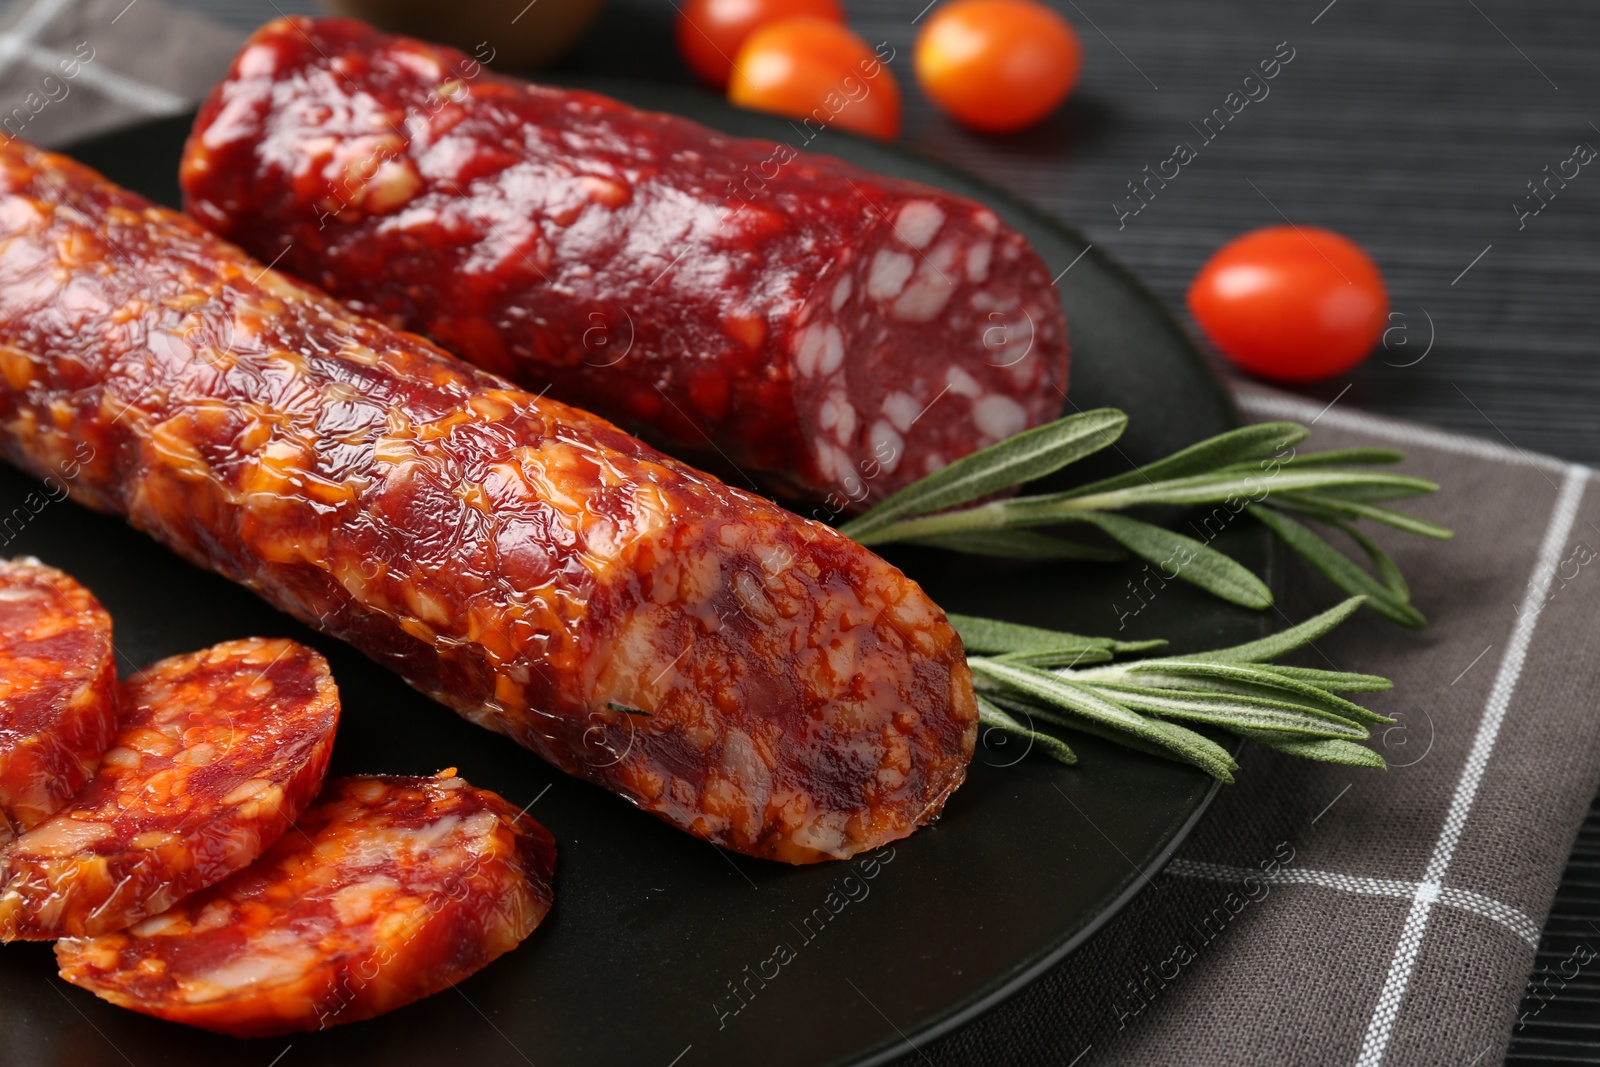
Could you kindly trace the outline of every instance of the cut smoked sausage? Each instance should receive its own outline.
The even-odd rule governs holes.
[[[964,776],[977,735],[977,707],[960,641],[940,610],[901,572],[846,537],[668,458],[590,414],[517,389],[410,334],[393,331],[256,262],[183,216],[153,206],[79,165],[14,141],[0,146],[0,453],[30,471],[46,471],[83,440],[95,450],[71,488],[77,499],[119,514],[192,560],[244,583],[282,609],[344,638],[446,705],[701,838],[754,855],[799,863],[846,856],[905,836],[937,814]]]
[[[92,938],[60,940],[55,947],[63,978],[123,1007],[242,1038],[318,1029],[372,1017],[450,987],[525,940],[551,909],[555,845],[548,831],[498,796],[451,776],[412,778],[366,776],[336,780],[290,832],[247,869],[122,932]]]
[[[246,639],[163,660],[131,678],[124,687],[122,724],[93,779],[66,806],[0,851],[0,940],[39,939],[112,932],[163,910],[181,898],[247,865],[286,831],[322,787],[338,719],[339,699],[325,661],[314,651],[289,640]]]
[[[642,111],[594,93],[539,86],[489,72],[462,52],[380,32],[351,20],[291,18],[270,22],[252,37],[200,113],[181,171],[189,213],[256,256],[353,302],[361,311],[426,334],[464,359],[611,419],[668,448],[725,460],[783,494],[826,503],[820,515],[856,510],[966,454],[1060,415],[1067,378],[1066,326],[1049,272],[1024,238],[974,201],[778,143],[731,138],[679,117]]]
[[[0,845],[43,820],[69,800],[94,772],[117,727],[117,683],[110,617],[92,594],[71,577],[34,559],[0,561]]]

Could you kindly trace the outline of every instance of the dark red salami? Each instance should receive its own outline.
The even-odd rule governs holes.
[[[322,656],[290,640],[247,639],[161,661],[126,682],[121,727],[104,756],[98,773],[66,806],[0,851],[0,941],[97,934],[121,929],[246,866],[287,829],[321,789],[340,709],[337,692]]]
[[[68,160],[13,142],[0,145],[0,453],[28,470],[47,471],[87,440],[95,456],[71,483],[75,497],[120,515],[194,561],[243,582],[276,605],[347,640],[448,706],[697,836],[754,855],[798,863],[851,855],[906,835],[936,815],[963,778],[976,740],[977,706],[960,641],[937,606],[902,573],[848,538],[670,459],[599,419],[460,362],[417,336],[393,331],[254,261],[183,216],[155,207]]]
[[[317,1029],[373,1017],[452,986],[524,940],[549,912],[553,898],[554,841],[546,830],[498,796],[448,774],[434,778],[356,777],[330,782],[322,800],[251,867],[126,930],[94,938],[60,940],[55,947],[63,978],[125,1008],[245,1038]]]
[[[69,800],[94,772],[118,725],[117,684],[110,618],[94,596],[71,577],[32,558],[0,562],[0,845],[43,820]]]
[[[642,111],[591,93],[537,86],[489,73],[461,52],[379,32],[350,20],[281,19],[257,31],[200,113],[182,168],[189,212],[252,253],[351,301],[360,310],[422,333],[481,366],[617,421],[670,449],[717,455],[783,493],[828,503],[823,512],[853,511],[974,450],[1060,415],[1068,371],[1065,325],[1048,271],[1025,240],[979,203],[771,142],[727,138],[682,118]]]

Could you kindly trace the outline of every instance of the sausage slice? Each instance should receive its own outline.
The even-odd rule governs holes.
[[[69,576],[34,559],[0,560],[0,844],[42,821],[69,800],[93,774],[117,727],[117,685],[110,618],[93,594]]]
[[[318,792],[325,776],[339,714],[338,695],[324,659],[317,652],[289,640],[245,639],[161,661],[128,681],[123,695],[127,714],[96,775],[70,803],[0,851],[0,941],[100,934],[121,929],[248,865],[289,828]]]
[[[119,1006],[243,1038],[318,1029],[377,1015],[450,987],[526,939],[551,908],[555,847],[549,832],[501,798],[448,773],[435,778],[355,777],[331,781],[321,801],[251,867],[126,930],[95,938],[61,940],[56,947],[62,977]]]

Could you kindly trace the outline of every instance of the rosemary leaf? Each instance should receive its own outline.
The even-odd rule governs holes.
[[[1325,739],[1311,740],[1280,734],[1274,731],[1261,731],[1239,728],[1236,733],[1245,738],[1294,756],[1323,762],[1380,769],[1386,768],[1386,763],[1379,754],[1364,746],[1340,739]]]
[[[1241,499],[1257,500],[1281,493],[1354,485],[1368,485],[1411,490],[1418,494],[1434,492],[1438,487],[1436,483],[1412,476],[1361,471],[1312,470],[1298,471],[1290,469],[1271,475],[1262,474],[1212,473],[1140,485],[1080,496],[1061,494],[1020,498],[994,505],[1025,513],[1044,513],[1053,516],[1076,510],[1101,510],[1153,505],[1188,505],[1224,502]]]
[[[1052,736],[1025,726],[995,704],[982,696],[978,696],[979,722],[986,727],[1000,730],[1005,734],[1024,741],[1029,745],[1028,751],[1035,747],[1059,762],[1068,765],[1076,765],[1077,756],[1067,744]]]
[[[998,662],[1045,668],[1069,668],[1107,662],[1113,657],[1110,650],[1097,648],[1074,651],[1063,650],[1005,653],[991,657]]]
[[[1409,604],[1411,593],[1410,587],[1403,574],[1388,553],[1363,533],[1348,523],[1340,523],[1335,525],[1355,542],[1365,553],[1372,564],[1377,577],[1392,593]]]
[[[1192,766],[1191,761],[1164,745],[1145,741],[1118,729],[1104,726],[1090,719],[1067,714],[1049,706],[1020,697],[1013,693],[992,693],[987,699],[1023,714],[1034,716],[1051,723],[1114,743],[1129,750]]]
[[[1203,441],[1143,467],[1067,491],[972,503],[1055,471],[1113,443],[1126,428],[1127,415],[1113,408],[1076,414],[1033,429],[961,459],[903,489],[839,529],[866,546],[909,541],[965,553],[1024,560],[1107,560],[1114,554],[1104,549],[1031,532],[1031,528],[1079,522],[1093,524],[1145,560],[1166,565],[1177,547],[1200,562],[1181,569],[1179,576],[1228,600],[1260,609],[1272,604],[1266,586],[1238,564],[1192,540],[1106,513],[1134,507],[1249,503],[1248,510],[1344,590],[1368,597],[1374,610],[1404,625],[1421,628],[1427,621],[1409,602],[1409,594],[1392,560],[1361,534],[1351,533],[1379,573],[1372,576],[1286,512],[1348,529],[1351,521],[1366,519],[1439,540],[1452,536],[1446,528],[1377,503],[1435,492],[1438,485],[1426,479],[1391,473],[1336,468],[1399,462],[1404,455],[1394,449],[1362,447],[1283,455],[1284,449],[1305,439],[1308,429],[1289,421],[1243,427]],[[1275,509],[1258,506],[1270,498],[1280,505]]]
[[[981,658],[969,659],[969,664],[975,672],[1014,690],[1052,705],[1140,735],[1146,723],[1142,717],[1084,688],[1047,671]]]
[[[1254,641],[1211,652],[1169,657],[1178,661],[1199,660],[1213,662],[1262,664],[1309,645],[1334,629],[1352,615],[1364,601],[1364,597],[1354,596],[1306,620],[1279,632]]]
[[[1395,595],[1394,591],[1355,564],[1309,528],[1279,511],[1257,505],[1245,509],[1280,537],[1288,546],[1300,554],[1339,587],[1349,593],[1366,597],[1368,605],[1381,614],[1407,627],[1419,629],[1426,625],[1426,618],[1405,599]]]
[[[1142,652],[1165,646],[1165,641],[1124,642],[1102,637],[1088,637],[1071,633],[978,617],[949,613],[947,619],[960,637],[968,653],[1072,653],[1086,649],[1095,649],[1118,653]]]
[[[1346,702],[1330,691],[1320,691],[1315,696],[1278,687],[1274,683],[1288,680],[1283,677],[1264,678],[1257,682],[1238,680],[1147,676],[1136,682],[1080,678],[1076,680],[1120,701],[1122,692],[1137,696],[1144,694],[1166,694],[1181,698],[1208,698],[1239,702],[1242,707],[1274,708],[1285,711],[1300,713],[1326,721],[1364,727],[1382,718],[1362,707],[1361,714],[1351,712]]]
[[[867,529],[850,524],[840,530],[866,545],[927,538],[955,533],[1022,528],[1080,521],[1083,513],[1153,505],[1185,505],[1262,500],[1276,493],[1332,488],[1350,484],[1370,484],[1406,488],[1411,494],[1436,491],[1436,483],[1401,475],[1346,471],[1282,472],[1270,478],[1263,475],[1211,474],[1119,489],[1083,496],[1060,493],[1018,497],[953,511],[875,522]],[[876,509],[861,518],[876,517]]]
[[[1318,708],[1354,722],[1367,723],[1388,723],[1392,720],[1316,686],[1248,664],[1165,659],[1155,659],[1120,665],[1090,668],[1080,673],[1082,681],[1092,684],[1149,686],[1185,690],[1204,689],[1274,700],[1286,700]]]
[[[1401,486],[1368,484],[1351,484],[1349,485],[1327,487],[1316,491],[1323,495],[1336,496],[1344,499],[1369,502],[1387,500],[1397,500],[1427,495],[1410,488]]]
[[[948,549],[974,555],[1016,559],[1043,560],[1071,560],[1105,562],[1116,562],[1126,559],[1126,554],[1118,551],[1054,538],[1028,530],[981,530],[940,535],[911,540],[907,543]]]
[[[1064,651],[1026,651],[1000,654],[992,657],[999,661],[1043,668],[1068,668],[1090,665],[1109,660],[1109,652],[1100,658]],[[1161,640],[1138,642],[1118,642],[1111,651],[1117,653],[1133,653],[1157,650],[1164,647],[1166,642]]]
[[[1454,536],[1451,530],[1408,514],[1367,502],[1313,492],[1300,492],[1273,498],[1275,506],[1283,507],[1300,502],[1353,519],[1366,519],[1391,526],[1414,534],[1439,540],[1449,540]]]
[[[1191,692],[1127,686],[1091,688],[1130,709],[1148,714],[1203,722],[1231,729],[1238,726],[1273,729],[1309,736],[1363,739],[1370,735],[1365,727],[1319,709],[1287,702],[1201,691]]]
[[[1281,633],[1219,651],[1072,669],[1043,670],[1039,665],[1058,663],[1073,651],[1103,655],[1112,648],[1142,650],[1141,643],[1118,642],[963,616],[951,617],[974,644],[1015,647],[997,658],[969,656],[979,697],[981,721],[1020,737],[1045,737],[1031,727],[1034,719],[1108,739],[1134,750],[1197,766],[1229,783],[1237,766],[1227,751],[1181,722],[1203,723],[1296,756],[1355,766],[1384,767],[1379,754],[1354,742],[1367,739],[1369,726],[1394,722],[1340,696],[1336,692],[1382,691],[1391,684],[1378,676],[1261,663],[1310,644],[1358,610],[1365,598],[1354,597]],[[1066,651],[1037,651],[1048,640]]]
[[[1245,426],[1202,441],[1162,459],[1125,473],[1074,489],[1066,496],[1080,496],[1202,473],[1228,467],[1245,466],[1253,467],[1255,461],[1271,457],[1304,439],[1310,432],[1304,427],[1288,421]]]
[[[1068,726],[1074,725],[1076,720],[1048,704],[1026,696],[996,683],[995,688],[978,694],[980,700],[986,700],[1016,714],[1031,718],[1038,718],[1055,725]],[[1118,740],[1126,736],[1113,733],[1109,735],[1111,739]]]
[[[841,533],[858,541],[900,520],[952,507],[1042,477],[1104,448],[1120,437],[1127,424],[1126,413],[1108,408],[1076,414],[1024,432],[958,460],[888,497],[876,506],[840,528]]]
[[[1308,494],[1286,493],[1272,498],[1272,507],[1299,517],[1337,525],[1348,521],[1352,516],[1336,504],[1318,504],[1307,498]],[[1335,497],[1328,497],[1324,499],[1335,500],[1340,499]]]
[[[1388,465],[1402,462],[1406,455],[1398,450],[1376,447],[1352,447],[1299,454],[1284,459],[1281,465],[1295,468],[1353,465]]]
[[[1202,735],[1175,725],[1150,719],[1071,681],[1042,670],[973,657],[968,663],[975,672],[1074,715],[1166,748],[1216,777],[1230,782],[1236,765],[1226,750]]]
[[[1197,540],[1155,525],[1117,515],[1088,512],[1073,516],[1074,520],[1093,525],[1136,555],[1162,568],[1172,567],[1171,577],[1187,581],[1229,602],[1259,610],[1273,604],[1272,592],[1256,575],[1229,557]]]
[[[1211,474],[1141,485],[1082,496],[1060,493],[1018,497],[960,510],[873,523],[869,529],[849,524],[840,530],[866,545],[982,530],[1022,528],[1074,521],[1084,513],[1154,505],[1188,505],[1262,500],[1276,493],[1332,488],[1350,484],[1369,484],[1405,488],[1413,494],[1436,491],[1436,483],[1401,475],[1345,471],[1282,472],[1270,478],[1263,475]],[[861,519],[877,516],[875,509]]]
[[[1311,684],[1333,693],[1380,692],[1392,689],[1393,684],[1389,679],[1374,675],[1344,672],[1272,664],[1262,667],[1272,673]]]
[[[1222,755],[1226,761],[1213,764],[1198,764],[1210,774],[1227,785],[1234,782],[1233,772],[1238,770],[1238,764],[1226,750],[1202,735],[1180,725],[1157,718],[1146,718],[1148,725],[1166,738],[1175,749],[1187,752],[1202,745],[1205,750],[1214,750]],[[1203,751],[1202,755],[1210,756],[1209,751]]]

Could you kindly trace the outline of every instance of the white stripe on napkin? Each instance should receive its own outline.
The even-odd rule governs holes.
[[[1175,858],[1162,872],[1181,877],[1231,884],[1241,884],[1247,878],[1254,878],[1266,884],[1307,884],[1357,894],[1410,899],[1415,897],[1424,883],[1394,879],[1366,877],[1312,869],[1281,867],[1269,872]],[[1454,887],[1435,887],[1438,902],[1471,912],[1501,924],[1534,947],[1539,943],[1540,927],[1522,911],[1482,894]]]
[[[1523,667],[1541,611],[1575,521],[1590,471],[1582,467],[1568,464],[1526,594],[1433,853],[1422,882],[1418,884],[1358,1059],[1356,1067],[1377,1067],[1383,1060],[1419,951],[1433,904],[1440,900],[1441,884],[1457,847]]]
[[[1568,464],[1564,461],[1538,453],[1530,453],[1489,441],[1360,412],[1331,410],[1300,399],[1244,392],[1234,394],[1239,406],[1253,415],[1302,421],[1319,421],[1341,429],[1453,454],[1512,463],[1521,462],[1554,470],[1564,469]]]

